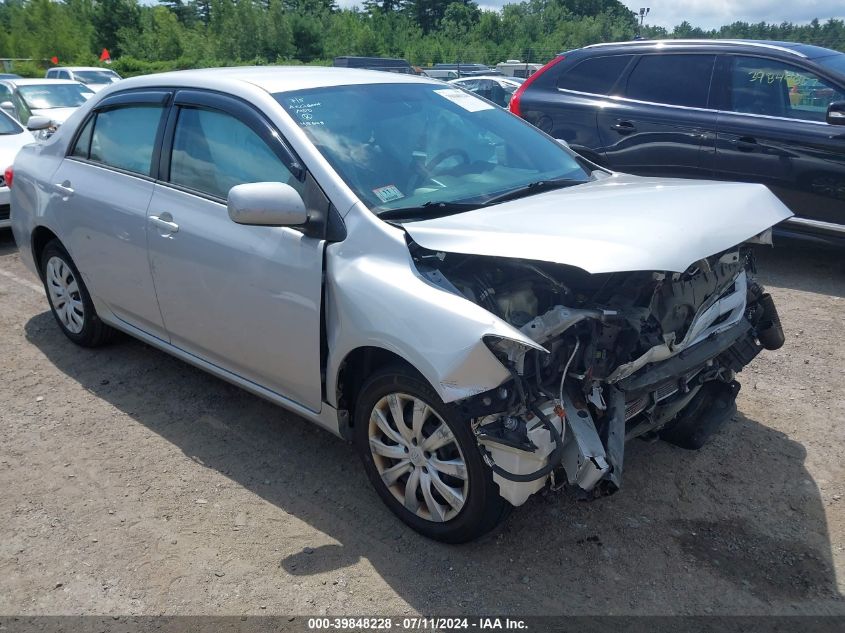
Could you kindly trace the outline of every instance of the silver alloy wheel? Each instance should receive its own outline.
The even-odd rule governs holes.
[[[53,256],[48,260],[46,268],[46,282],[52,305],[56,314],[63,325],[73,334],[78,334],[82,331],[85,321],[84,305],[77,281],[69,265],[59,257]]]
[[[443,419],[423,400],[404,393],[391,393],[379,400],[371,411],[368,433],[370,450],[376,467],[385,485],[404,507],[423,519],[435,522],[444,522],[455,518],[461,510],[467,498],[469,485],[466,462],[455,437]]]

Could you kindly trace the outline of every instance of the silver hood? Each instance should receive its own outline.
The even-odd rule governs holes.
[[[647,178],[617,174],[612,176],[574,187],[552,191],[456,215],[404,224],[404,228],[419,245],[430,250],[546,261],[578,267],[592,273],[650,270],[682,272],[695,262],[755,237],[793,214],[763,185],[690,180]]]

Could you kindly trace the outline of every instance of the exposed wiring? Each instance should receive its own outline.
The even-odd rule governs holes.
[[[559,389],[559,402],[562,406],[563,402],[563,397],[564,383],[568,373],[569,368],[579,348],[580,343],[580,339],[576,338],[576,342],[573,351],[568,360],[565,366],[561,377]]]

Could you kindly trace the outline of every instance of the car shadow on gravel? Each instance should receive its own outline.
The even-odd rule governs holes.
[[[351,446],[305,421],[141,343],[126,339],[96,352],[75,347],[60,334],[49,312],[34,316],[26,325],[26,338],[71,379],[171,443],[199,465],[215,471],[329,537],[285,555],[276,564],[280,582],[290,582],[290,575],[331,585],[355,579],[350,567],[365,558],[396,594],[423,614],[693,613],[844,613],[832,564],[830,542],[820,492],[805,468],[805,448],[760,420],[739,416],[700,452],[687,452],[662,443],[633,442],[628,446],[624,487],[618,494],[589,503],[577,502],[565,494],[538,495],[518,510],[496,532],[466,546],[448,546],[426,540],[403,526],[382,504],[370,487]],[[136,477],[161,483],[159,472],[137,472]],[[227,527],[220,526],[219,549],[226,549]],[[103,460],[111,457],[108,446],[103,446]],[[277,545],[285,543],[286,535],[280,531]]]
[[[12,233],[10,228],[0,228],[0,256],[16,251],[17,247]]]

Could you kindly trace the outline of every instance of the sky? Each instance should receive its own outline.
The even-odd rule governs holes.
[[[817,17],[822,23],[830,18],[845,19],[845,1],[841,0],[637,0],[633,1],[622,0],[624,4],[636,12],[641,7],[649,7],[650,11],[645,23],[670,28],[686,20],[692,24],[706,29],[719,27],[736,21],[780,23],[786,21],[797,23],[806,23]],[[493,9],[518,0],[476,0],[482,8]],[[360,0],[337,0],[339,6],[346,7],[361,5]]]
[[[705,28],[714,28],[737,21],[780,23],[785,21],[797,23],[806,23],[817,17],[822,23],[830,18],[845,18],[845,2],[841,0],[647,0],[629,1],[623,0],[623,4],[636,12],[641,7],[651,7],[645,23],[670,28],[686,20],[694,26]],[[504,4],[506,0],[484,0],[493,4]]]

